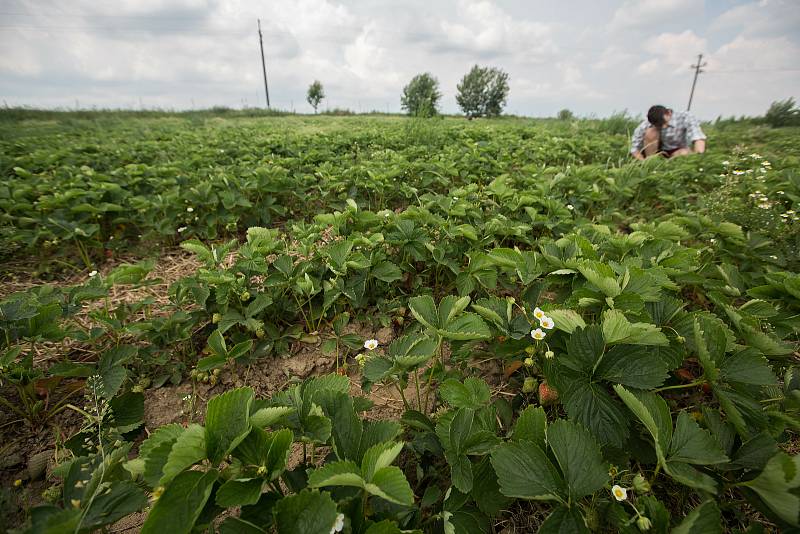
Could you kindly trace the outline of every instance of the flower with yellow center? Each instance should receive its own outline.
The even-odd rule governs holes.
[[[534,317],[539,320],[543,319],[542,318],[546,317],[545,313],[538,307],[536,307],[533,312]]]
[[[544,339],[546,335],[542,330],[541,328],[537,328],[537,329],[531,331],[531,337],[536,340],[540,340]]]
[[[611,490],[613,495],[617,501],[623,501],[627,499],[627,489],[618,485],[614,485]]]
[[[540,319],[540,326],[545,329],[552,329],[555,325],[555,324],[552,318],[545,316]]]
[[[364,344],[364,348],[369,350],[373,350],[378,347],[379,343],[376,339],[368,339],[370,340],[366,340]]]

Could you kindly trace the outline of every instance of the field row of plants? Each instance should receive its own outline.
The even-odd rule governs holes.
[[[794,455],[800,423],[800,381],[797,363],[800,326],[800,180],[796,131],[730,125],[710,132],[718,147],[697,158],[627,162],[627,137],[601,122],[567,122],[272,118],[262,121],[127,120],[116,123],[28,124],[3,136],[0,233],[9,274],[23,261],[45,279],[83,272],[80,284],[42,284],[0,300],[0,377],[7,420],[36,428],[78,418],[77,430],[59,444],[57,465],[48,471],[52,486],[19,516],[29,532],[92,532],[145,509],[143,532],[301,533],[494,532],[761,532],[765,528],[793,529],[800,523],[800,457]],[[332,358],[335,374],[296,378],[272,396],[258,396],[252,387],[224,388],[219,378],[252,367],[277,365],[300,344]],[[116,264],[112,257],[176,245],[193,254],[200,266],[171,285],[166,303],[147,299],[112,304],[113,292],[156,284],[155,260]],[[209,402],[191,408],[188,419],[145,429],[145,400],[152,390],[185,382],[209,388]],[[375,417],[369,393],[375,387],[392,388],[402,404],[398,418]],[[388,344],[372,339],[381,327],[394,333]]]

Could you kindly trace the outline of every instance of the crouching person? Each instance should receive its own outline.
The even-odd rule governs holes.
[[[647,118],[635,129],[631,143],[631,153],[634,158],[642,160],[654,155],[659,155],[669,158],[696,153],[704,153],[706,145],[706,137],[700,127],[699,121],[689,112],[677,112],[660,105],[654,105],[648,111]]]

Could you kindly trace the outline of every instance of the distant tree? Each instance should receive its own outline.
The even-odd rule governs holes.
[[[794,98],[789,98],[785,100],[773,102],[765,115],[765,119],[768,124],[773,127],[778,127],[800,125],[800,110],[796,107]]]
[[[505,106],[509,90],[508,79],[508,74],[497,68],[482,67],[475,65],[462,79],[458,85],[456,99],[459,106],[468,118],[484,116],[499,116]]]
[[[423,117],[430,117],[436,115],[438,111],[437,106],[442,95],[439,91],[439,81],[429,73],[423,73],[414,76],[408,84],[404,87],[401,99],[401,107],[407,111],[409,115]]]
[[[565,121],[572,120],[574,119],[574,115],[572,111],[568,109],[564,109],[560,110],[557,115],[557,119]]]
[[[307,101],[314,109],[316,115],[317,109],[320,103],[325,97],[325,96],[322,84],[316,79],[308,88],[307,97]]]

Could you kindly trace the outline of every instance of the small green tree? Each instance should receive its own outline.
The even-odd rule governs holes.
[[[439,83],[437,79],[427,72],[414,76],[408,84],[404,87],[401,99],[401,107],[407,111],[409,115],[421,117],[430,117],[436,115],[438,111],[437,106],[442,95],[439,90]]]
[[[317,109],[320,103],[325,97],[325,96],[322,84],[317,79],[308,87],[307,97],[307,101],[314,109],[315,114],[317,113]]]
[[[497,68],[482,67],[475,65],[462,79],[458,85],[456,99],[459,106],[468,118],[484,116],[499,116],[505,106],[509,90],[508,79],[508,74]]]
[[[574,115],[572,111],[568,109],[564,109],[560,110],[557,115],[558,120],[569,121],[567,120],[572,120],[574,119]]]
[[[789,98],[785,100],[773,102],[765,115],[765,119],[768,124],[773,127],[778,127],[800,125],[800,110],[796,107],[794,98]]]

